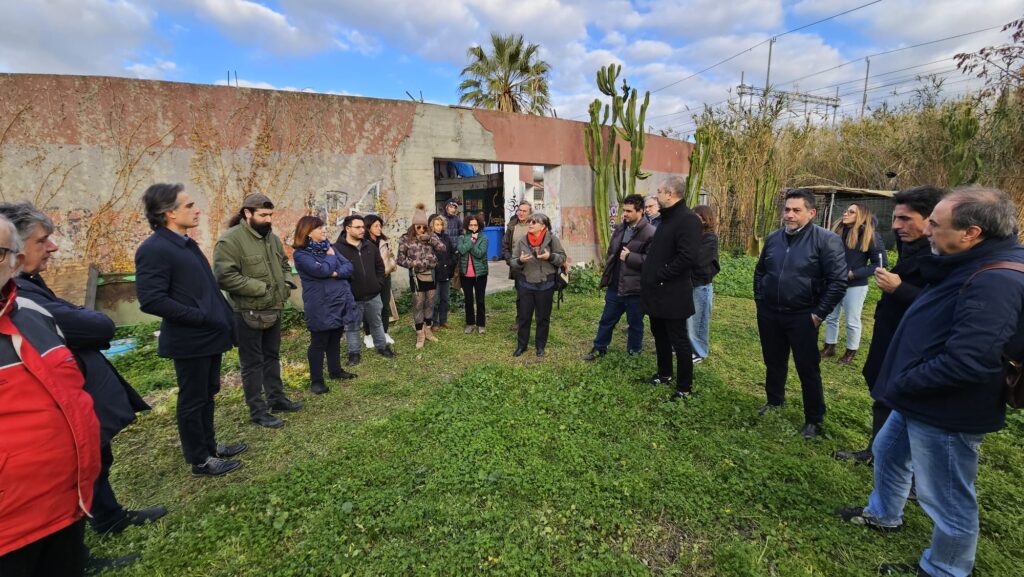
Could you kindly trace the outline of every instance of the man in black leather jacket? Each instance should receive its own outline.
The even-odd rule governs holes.
[[[765,387],[768,401],[759,411],[760,415],[783,404],[790,349],[801,381],[805,421],[800,433],[805,439],[812,439],[820,433],[825,411],[825,406],[817,346],[819,326],[845,294],[847,283],[847,268],[843,243],[838,235],[812,223],[816,213],[814,194],[805,189],[795,189],[786,194],[783,222],[784,226],[767,237],[754,273],[754,295],[757,308],[758,326],[766,372]]]
[[[926,284],[921,268],[922,257],[931,254],[929,241],[924,232],[927,219],[936,205],[948,191],[929,185],[901,191],[894,196],[894,208],[892,228],[898,239],[899,260],[890,272],[881,267],[875,271],[876,284],[883,293],[876,307],[874,328],[869,350],[862,372],[869,390],[873,390],[883,361],[899,324],[907,310]],[[866,449],[858,451],[836,451],[836,459],[870,463],[873,457],[871,446],[875,437],[889,416],[892,409],[876,399],[872,407],[873,418],[872,433]]]

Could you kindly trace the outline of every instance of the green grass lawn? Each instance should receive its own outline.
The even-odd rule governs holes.
[[[603,303],[601,294],[571,294],[554,314],[547,358],[540,362],[532,352],[513,360],[513,298],[508,292],[490,297],[487,335],[463,335],[460,322],[420,352],[413,349],[414,334],[403,319],[394,330],[399,358],[391,362],[370,353],[355,370],[360,376],[319,397],[306,393],[305,328],[293,328],[284,339],[285,375],[290,395],[308,403],[279,430],[250,426],[238,382],[237,357],[229,355],[216,418],[219,441],[250,443],[242,470],[217,479],[194,478],[183,463],[174,422],[173,371],[168,361],[156,359],[151,346],[118,362],[131,380],[145,384],[155,408],[117,438],[113,485],[124,503],[135,508],[163,502],[171,511],[160,523],[109,538],[88,537],[99,555],[140,551],[144,559],[119,575],[277,576],[390,575],[873,575],[879,562],[913,562],[928,543],[931,523],[915,504],[908,505],[904,532],[884,535],[841,523],[830,514],[837,507],[864,503],[871,486],[871,469],[833,461],[832,450],[863,447],[870,430],[870,400],[859,372],[863,357],[847,368],[827,361],[823,371],[828,408],[825,437],[808,443],[796,434],[802,422],[798,381],[792,368],[786,408],[758,419],[764,379],[752,300],[716,294],[710,359],[695,368],[695,396],[680,404],[666,403],[669,390],[637,383],[655,371],[650,335],[638,360],[623,354],[625,334],[617,330],[612,353],[592,365],[577,360],[589,347]],[[1024,418],[1016,413],[1007,429],[985,440],[978,488],[982,514],[977,576],[1024,575]],[[864,312],[868,337],[873,306]]]

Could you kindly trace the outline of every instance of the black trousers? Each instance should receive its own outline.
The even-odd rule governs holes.
[[[179,388],[176,414],[178,429],[186,462],[190,464],[203,464],[207,458],[216,453],[216,445],[214,429],[214,398],[220,388],[220,374],[222,354],[184,359],[173,359]]]
[[[465,308],[465,324],[486,327],[486,321],[485,296],[488,276],[484,275],[473,277],[461,276],[462,289],[464,294]]]
[[[517,325],[517,347],[524,349],[528,346],[531,329],[532,319],[536,315],[536,326],[535,345],[537,349],[545,348],[549,333],[550,318],[553,304],[554,288],[540,291],[532,290],[520,285],[518,292],[517,311],[516,321]]]
[[[688,392],[692,390],[693,373],[692,346],[689,338],[687,326],[687,319],[670,319],[651,316],[650,319],[651,329],[655,344],[658,370],[659,376],[670,376],[674,374],[673,367],[673,351],[675,355],[676,371],[676,391]]]
[[[280,357],[281,324],[279,319],[272,327],[264,329],[254,329],[247,326],[240,313],[235,313],[238,352],[240,364],[242,385],[246,402],[249,408],[250,416],[254,417],[268,412],[268,408],[284,398],[283,385],[281,378]]]
[[[84,530],[84,522],[80,520],[63,529],[0,557],[0,577],[79,577],[83,575],[85,559]]]
[[[101,467],[100,474],[94,485],[94,496],[91,511],[92,517],[90,524],[96,532],[103,533],[120,522],[128,514],[117,500],[109,480],[109,472],[114,460],[110,443],[101,443]]]
[[[323,368],[325,356],[327,361],[328,373],[332,378],[340,375],[342,370],[340,356],[340,343],[343,332],[342,328],[325,331],[311,331],[311,337],[310,344],[307,350],[307,359],[310,369],[311,385],[324,384]]]
[[[818,327],[814,326],[810,313],[782,313],[758,306],[757,320],[766,374],[765,386],[768,405],[780,405],[784,402],[790,350],[800,379],[806,423],[820,424],[823,420],[826,410],[820,371],[820,358],[818,348]]]

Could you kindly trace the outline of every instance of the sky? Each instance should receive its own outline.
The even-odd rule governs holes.
[[[692,113],[735,97],[740,80],[759,88],[765,84],[771,47],[770,83],[777,89],[831,97],[840,94],[839,116],[860,114],[866,68],[864,57],[871,55],[868,83],[868,109],[910,99],[930,74],[942,82],[943,95],[950,97],[976,90],[981,83],[957,72],[951,56],[1009,40],[999,27],[1024,15],[1024,0],[686,0],[273,0],[0,0],[0,72],[118,76],[206,84],[234,84],[257,88],[306,91],[405,100],[409,94],[435,104],[457,104],[461,70],[467,63],[467,47],[488,44],[491,32],[523,34],[526,40],[540,46],[540,56],[551,65],[550,90],[558,117],[585,120],[589,103],[599,95],[595,82],[596,69],[615,61],[630,85],[653,93],[646,120],[649,128],[683,136],[693,131]]]

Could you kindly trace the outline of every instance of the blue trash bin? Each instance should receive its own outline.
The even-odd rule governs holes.
[[[488,252],[487,256],[488,260],[502,260],[502,249],[501,245],[504,232],[504,227],[500,226],[489,226],[484,228],[484,233],[488,240]]]

